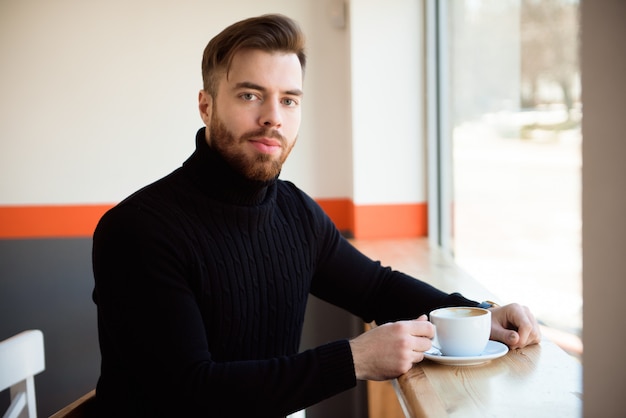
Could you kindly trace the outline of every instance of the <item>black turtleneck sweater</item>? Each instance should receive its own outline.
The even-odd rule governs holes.
[[[341,236],[331,221],[313,200],[289,181],[275,180],[264,183],[248,181],[230,168],[205,142],[204,128],[197,133],[195,153],[175,172],[133,194],[103,216],[94,234],[93,264],[102,364],[97,389],[98,407],[104,416],[163,417],[278,417],[294,412],[356,385],[351,349],[347,340],[334,341],[311,350],[298,352],[308,294],[313,294],[366,320],[380,322],[417,317],[439,306],[476,304],[456,294],[447,295],[416,279],[384,267],[361,254]]]

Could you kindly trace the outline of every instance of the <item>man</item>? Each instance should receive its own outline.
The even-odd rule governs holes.
[[[306,62],[303,37],[296,23],[281,15],[268,15],[237,22],[213,38],[205,49],[202,66],[204,85],[199,94],[199,111],[206,127],[197,132],[195,152],[178,170],[127,198],[102,218],[94,235],[93,262],[102,364],[97,390],[98,406],[104,416],[195,417],[284,416],[355,386],[357,379],[381,380],[397,377],[422,360],[431,343],[434,329],[424,314],[440,306],[479,305],[457,294],[445,294],[418,280],[386,268],[364,256],[343,239],[329,218],[311,198],[287,181],[277,180],[281,167],[295,144],[300,124],[303,76]],[[298,354],[306,303],[311,293],[380,326],[353,339],[336,341]],[[540,341],[537,323],[527,309],[515,304],[493,309],[492,337],[516,348]]]

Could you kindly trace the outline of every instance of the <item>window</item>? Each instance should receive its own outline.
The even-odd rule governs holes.
[[[429,104],[431,159],[437,158],[430,175],[436,174],[438,193],[429,197],[439,202],[431,212],[431,232],[440,245],[452,252],[458,264],[504,301],[519,301],[530,306],[541,321],[556,328],[579,334],[582,327],[581,187],[581,113],[578,50],[578,0],[456,0],[428,2],[429,35],[430,83],[437,87],[429,96],[436,99]]]

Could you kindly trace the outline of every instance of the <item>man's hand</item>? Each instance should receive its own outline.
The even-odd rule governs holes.
[[[431,348],[431,339],[434,335],[434,327],[427,319],[425,314],[415,320],[388,323],[372,329],[350,341],[357,380],[385,380],[398,377],[411,369],[414,364],[423,360],[424,356],[423,352]]]
[[[533,344],[538,344],[541,340],[541,333],[539,325],[535,318],[528,308],[515,303],[504,306],[491,308],[492,316],[491,339],[503,342],[513,349],[520,348]]]

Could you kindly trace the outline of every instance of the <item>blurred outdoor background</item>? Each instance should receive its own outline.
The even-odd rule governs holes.
[[[447,17],[449,78],[449,93],[452,151],[450,164],[452,171],[452,246],[457,263],[504,301],[521,301],[530,306],[540,320],[548,325],[580,336],[582,327],[581,180],[581,121],[579,43],[579,0],[464,0],[448,2]]]

